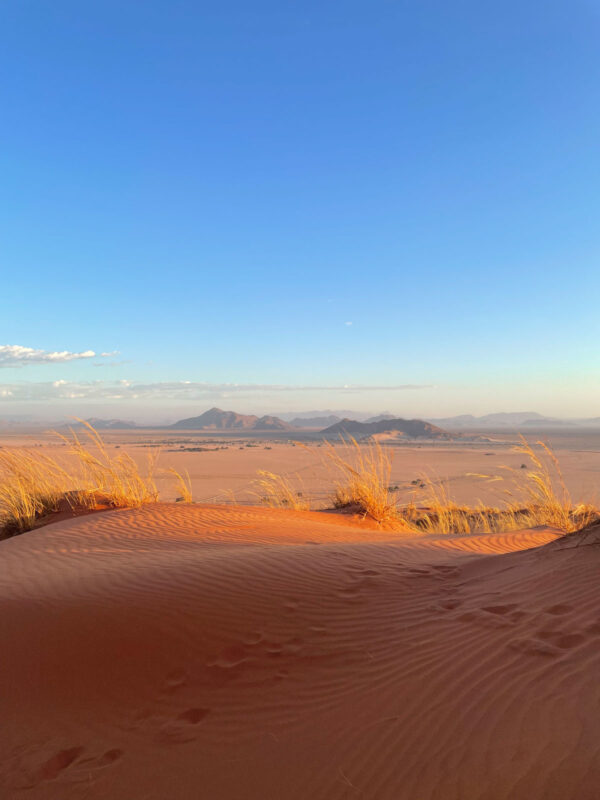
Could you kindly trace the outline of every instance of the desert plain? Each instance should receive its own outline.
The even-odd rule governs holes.
[[[593,800],[600,795],[600,526],[569,533],[545,526],[493,534],[420,534],[389,530],[357,514],[326,511],[336,478],[326,466],[318,439],[147,431],[105,433],[109,449],[128,451],[141,466],[152,446],[162,448],[157,476],[162,502],[54,521],[0,543],[0,796],[9,800],[253,799],[493,800]],[[480,441],[396,445],[390,481],[399,503],[409,502],[423,475],[444,482],[459,503],[496,503],[504,483],[492,480],[504,466],[522,469],[513,434],[491,431]],[[539,432],[528,434],[552,444],[573,499],[593,501],[600,473],[599,432]],[[255,483],[258,469],[287,475],[314,511],[270,507]],[[1,447],[29,446],[61,457],[62,443],[38,431],[3,434]],[[189,474],[194,503],[180,503],[168,467]]]

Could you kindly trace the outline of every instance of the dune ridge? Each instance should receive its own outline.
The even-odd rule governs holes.
[[[590,547],[545,528],[501,535],[414,537],[382,531],[372,523],[335,515],[257,508],[159,504],[63,521],[1,543],[0,573],[1,707],[0,787],[7,798],[293,798],[388,798],[396,800],[490,800],[530,798],[593,800],[600,784],[599,735],[600,598],[596,588],[600,554],[596,532],[584,534]]]

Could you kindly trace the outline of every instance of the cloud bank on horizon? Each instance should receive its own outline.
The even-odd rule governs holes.
[[[77,400],[194,400],[216,395],[241,394],[303,392],[320,391],[352,394],[376,391],[404,391],[430,389],[431,385],[404,384],[388,386],[345,385],[341,386],[315,386],[259,384],[211,383],[205,382],[183,381],[145,383],[135,383],[129,380],[76,382],[61,379],[53,381],[0,384],[0,400],[22,401]]]

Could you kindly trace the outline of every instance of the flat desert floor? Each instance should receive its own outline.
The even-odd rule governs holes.
[[[372,523],[348,516],[237,505],[161,503],[59,521],[0,543],[0,797],[7,800],[331,800],[597,800],[600,786],[600,527],[563,537],[547,527],[504,534],[459,536],[410,536],[382,531]],[[222,490],[246,488],[258,468],[298,471],[311,481],[321,454],[275,441],[247,449],[244,443],[208,452],[164,452],[165,464],[189,469],[197,500],[205,500]],[[516,459],[506,445],[461,448],[398,448],[393,479],[407,484],[424,469],[444,474],[458,493],[488,486],[467,474],[486,464]],[[556,449],[574,492],[592,488],[600,466],[598,451],[571,446]],[[120,443],[143,457],[145,441]]]

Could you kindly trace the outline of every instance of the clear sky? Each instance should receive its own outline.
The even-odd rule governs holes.
[[[599,339],[600,255],[600,0],[507,0],[500,2],[429,0],[266,1],[92,0],[3,0],[0,9],[1,128],[0,251],[1,289],[0,346],[0,386],[0,418],[7,413],[126,415],[130,418],[217,405],[245,412],[325,408],[387,409],[405,416],[425,416],[529,409],[555,415],[600,415]]]

